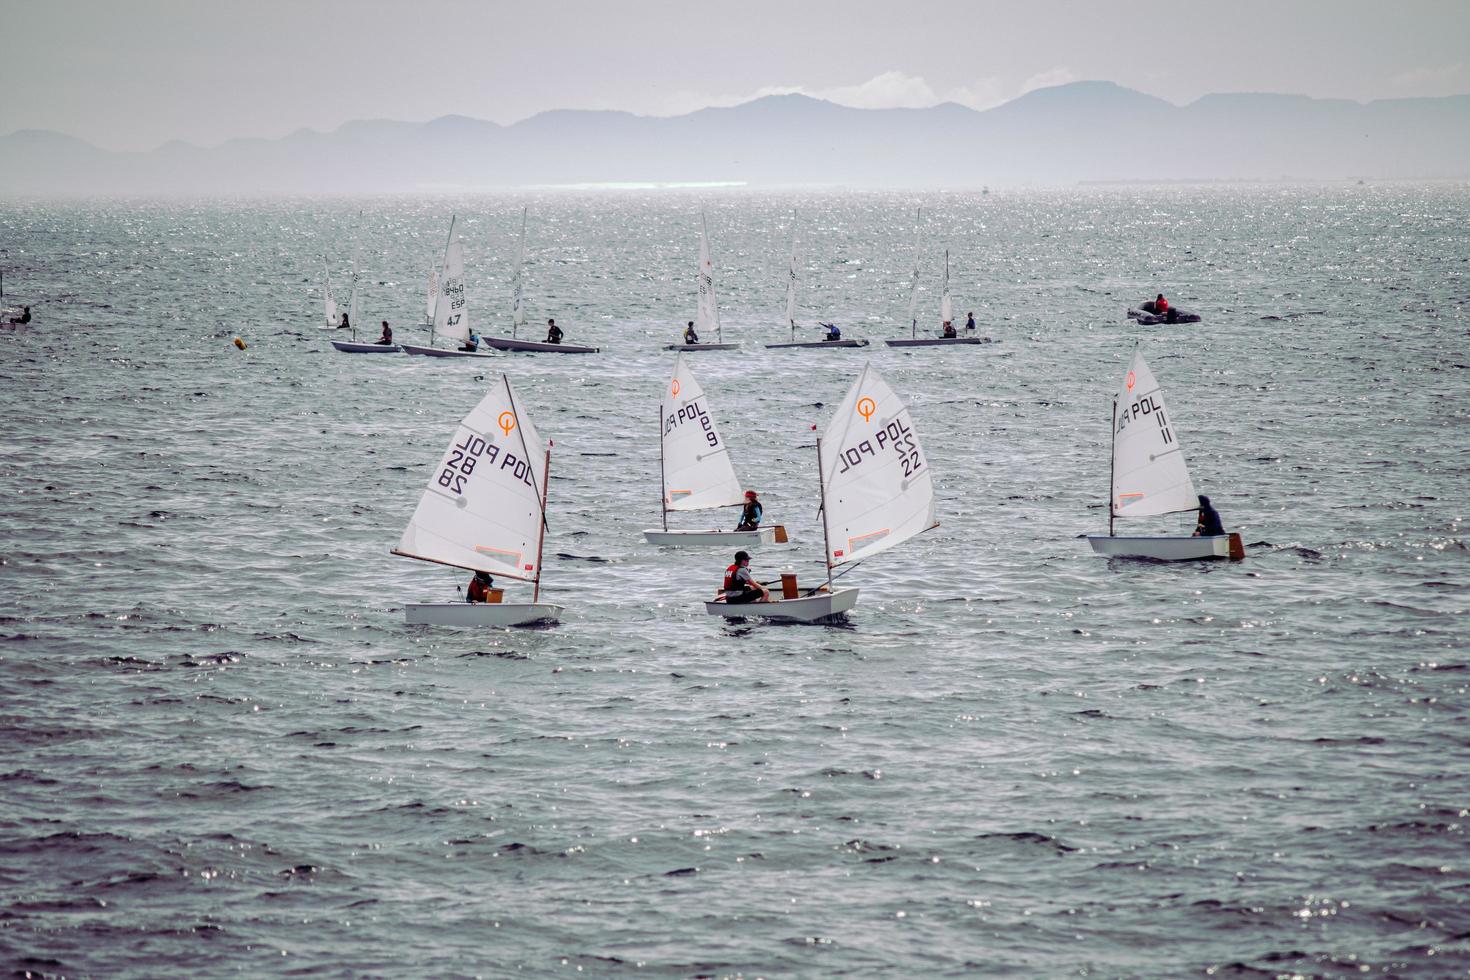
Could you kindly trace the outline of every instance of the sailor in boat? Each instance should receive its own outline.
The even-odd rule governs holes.
[[[1154,303],[1154,308],[1153,312],[1157,315],[1166,315],[1169,311],[1170,307],[1168,302],[1162,293],[1156,295]]]
[[[340,312],[340,318],[339,329],[351,329],[350,320],[348,311],[344,310]]]
[[[486,571],[477,571],[469,585],[466,596],[466,601],[470,603],[487,603],[491,601],[491,595],[494,588],[493,577]]]
[[[726,568],[721,595],[727,604],[745,604],[770,601],[770,594],[766,587],[754,579],[749,570],[750,555],[743,550],[736,552],[734,563]]]
[[[563,331],[555,324],[554,317],[547,321],[548,327],[546,343],[553,344],[561,344],[563,337]]]
[[[1221,518],[1217,510],[1211,505],[1210,498],[1204,495],[1199,495],[1198,499],[1199,505],[1197,525],[1193,536],[1217,536],[1225,534]]]
[[[976,325],[973,312],[968,312],[967,319],[965,326],[966,333],[973,333],[976,329]]]
[[[951,321],[947,320],[943,322],[942,338],[952,339],[957,337],[957,332]]]
[[[11,325],[23,325],[28,324],[32,321],[32,317],[29,306],[24,306],[21,317],[12,317],[9,322]]]
[[[748,489],[745,493],[745,502],[743,506],[739,523],[736,528],[737,531],[750,531],[755,530],[759,527],[763,514],[763,505],[759,502],[757,492]]]
[[[699,343],[699,338],[694,326],[694,321],[689,321],[683,335],[685,345],[695,345]]]
[[[393,345],[393,334],[388,322],[385,319],[382,323],[382,333],[375,343],[379,345]]]
[[[477,352],[480,341],[479,337],[472,329],[466,342],[461,346],[460,350],[464,352]]]
[[[841,340],[841,330],[833,323],[824,323],[822,324],[827,330],[827,335],[823,338],[825,342],[833,342]]]

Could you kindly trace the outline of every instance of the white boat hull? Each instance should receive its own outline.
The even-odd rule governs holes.
[[[1142,558],[1163,561],[1180,561],[1210,559],[1227,559],[1231,557],[1231,534],[1204,537],[1176,536],[1087,536],[1095,553],[1111,557]],[[1243,558],[1243,548],[1239,553]]]
[[[405,605],[405,622],[409,625],[426,625],[467,628],[482,627],[509,627],[558,622],[564,607],[545,603],[481,603],[453,602],[449,603],[410,603]]]
[[[598,353],[600,348],[570,344],[557,344],[500,337],[481,337],[481,343],[494,349],[519,352],[541,352],[571,354]]]
[[[679,343],[665,345],[663,349],[667,351],[677,351],[692,352],[730,350],[739,348],[740,343],[702,343],[692,344]]]
[[[815,622],[842,616],[856,605],[859,590],[855,588],[842,588],[830,593],[824,592],[794,599],[782,599],[766,603],[754,603],[730,605],[722,601],[705,602],[707,614],[723,616],[728,619],[753,618],[806,622]]]
[[[787,342],[764,345],[768,349],[789,349],[796,348],[819,349],[844,348],[858,348],[867,346],[870,342],[866,339],[845,339],[837,341]]]
[[[953,338],[925,338],[888,340],[884,342],[891,347],[914,347],[935,346],[978,345],[989,342],[987,338],[962,336]]]
[[[417,345],[403,344],[401,348],[405,354],[445,358],[492,358],[496,355],[478,351],[468,351]]]
[[[401,348],[397,345],[386,345],[362,343],[343,341],[331,341],[333,347],[340,352],[365,354],[372,353],[397,353]]]
[[[647,529],[642,532],[648,543],[661,546],[720,547],[746,548],[775,543],[777,525],[759,527],[751,531],[719,530],[675,530]]]

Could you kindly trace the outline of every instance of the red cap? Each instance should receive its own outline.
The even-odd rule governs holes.
[[[757,497],[757,493],[752,490],[747,490],[745,493],[745,497],[749,498],[753,498]]]

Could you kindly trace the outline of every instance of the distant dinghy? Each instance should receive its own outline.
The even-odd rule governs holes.
[[[795,233],[793,228],[789,266],[788,285],[786,297],[786,315],[790,332],[790,342],[766,344],[766,349],[847,349],[865,347],[870,342],[866,339],[827,339],[816,341],[796,341],[797,326],[795,322],[798,275],[795,242]],[[823,328],[831,328],[830,324],[818,324]]]
[[[909,303],[909,313],[911,320],[911,338],[885,340],[886,345],[894,348],[968,345],[977,345],[987,342],[985,338],[966,336],[918,338],[916,312],[917,290],[920,276],[919,263],[921,244],[918,238],[919,209],[916,209],[916,222],[915,261],[911,276],[911,287]],[[953,319],[952,301],[949,288],[949,254],[946,249],[941,298],[941,323],[952,325]]]
[[[761,526],[754,530],[684,530],[668,528],[668,513],[740,506],[744,500],[744,492],[702,389],[681,355],[677,357],[672,379],[665,386],[660,403],[660,460],[662,529],[645,529],[643,535],[649,543],[665,546],[714,546],[732,548],[752,548],[761,544],[784,543],[788,540],[784,525]]]
[[[332,341],[333,347],[339,352],[355,354],[368,354],[397,353],[399,349],[398,345],[363,343],[357,342],[357,325],[359,318],[360,246],[360,242],[354,252],[352,272],[352,282],[348,306],[348,323],[352,339],[348,341]]]
[[[1087,536],[1094,552],[1110,557],[1146,558],[1167,561],[1245,557],[1238,533],[1211,536],[1115,536],[1113,520],[1197,511],[1199,503],[1174,426],[1165,408],[1161,388],[1139,351],[1135,351],[1119,392],[1113,399],[1109,535]]]
[[[541,441],[524,406],[519,406],[508,378],[504,375],[460,424],[439,465],[432,471],[426,489],[393,554],[423,561],[533,583],[531,603],[467,602],[411,603],[405,605],[406,624],[460,627],[501,627],[557,622],[564,607],[539,601],[551,445]]]
[[[520,339],[517,335],[519,330],[526,327],[523,291],[523,279],[526,225],[528,209],[523,207],[523,218],[512,278],[512,337],[481,337],[481,343],[490,348],[512,352],[538,352],[568,354],[598,353],[600,348],[573,344],[542,342]]]
[[[329,270],[324,259],[323,279],[325,324],[318,326],[323,330],[335,330],[343,328],[340,312],[332,290]]]
[[[465,289],[463,246],[456,236],[457,215],[452,217],[441,269],[433,319],[429,326],[429,345],[401,344],[401,348],[407,354],[441,358],[487,358],[495,356],[474,349],[471,339],[471,324]],[[459,348],[445,348],[434,345],[435,337],[443,337],[460,343]]]
[[[827,584],[801,594],[795,575],[782,575],[782,597],[773,601],[731,605],[722,599],[705,602],[706,613],[731,618],[748,617],[813,622],[838,618],[856,606],[858,588],[833,588],[833,568],[854,564],[900,545],[937,525],[931,473],[908,408],[869,363],[849,390],[817,444],[819,492],[827,570]]]
[[[1201,315],[1171,306],[1168,311],[1162,314],[1158,313],[1155,299],[1143,302],[1138,308],[1131,308],[1127,310],[1127,317],[1136,321],[1142,325],[1147,325],[1201,322]]]
[[[696,333],[707,335],[712,331],[716,337],[716,342],[680,343],[665,345],[664,350],[675,350],[693,353],[737,349],[740,343],[724,343],[716,298],[713,269],[705,216],[701,212],[701,223],[695,328]]]

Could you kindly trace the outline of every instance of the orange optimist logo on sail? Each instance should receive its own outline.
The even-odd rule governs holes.
[[[497,420],[497,425],[507,437],[511,431],[516,427],[516,418],[514,413],[509,410],[504,410],[499,416]]]
[[[858,400],[856,407],[857,413],[863,417],[866,422],[871,423],[871,419],[876,411],[876,403],[871,397],[865,396]]]

